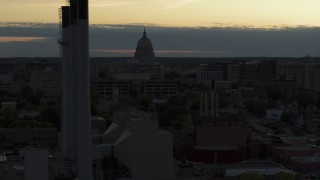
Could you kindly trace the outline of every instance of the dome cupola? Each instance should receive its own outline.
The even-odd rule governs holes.
[[[143,62],[148,62],[154,58],[155,54],[153,50],[153,48],[151,40],[147,37],[145,29],[144,28],[143,37],[138,41],[135,54],[135,58],[142,61]]]

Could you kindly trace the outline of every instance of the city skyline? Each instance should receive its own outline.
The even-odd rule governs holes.
[[[263,56],[272,57],[301,57],[309,54],[312,56],[320,56],[318,45],[318,39],[320,39],[320,28],[316,27],[306,27],[292,28],[288,27],[281,29],[266,29],[243,27],[205,28],[188,28],[166,27],[143,24],[119,25],[107,24],[101,25],[90,25],[90,57],[133,57],[137,42],[142,35],[143,28],[146,28],[147,34],[154,46],[156,57],[244,57],[248,56],[255,57]],[[57,45],[57,40],[59,37],[59,25],[54,23],[0,23],[0,57],[59,57],[59,49]]]

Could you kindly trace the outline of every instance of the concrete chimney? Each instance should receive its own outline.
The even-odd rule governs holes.
[[[62,7],[62,27],[63,41],[68,40],[68,46],[62,46],[63,90],[63,156],[65,160],[74,160],[76,164],[76,179],[81,180],[93,180],[92,165],[92,154],[91,150],[92,146],[91,141],[90,100],[89,77],[89,39],[88,4],[88,0],[70,0],[70,7]]]
[[[203,111],[204,107],[203,109],[203,93],[200,93],[200,117],[203,117],[204,116]]]
[[[216,93],[215,98],[215,105],[216,109],[215,112],[216,112],[216,116],[219,116],[219,98],[218,93]]]
[[[214,104],[214,98],[215,94],[214,91],[211,91],[211,96],[210,94],[211,101],[210,105],[211,109],[211,117],[214,117],[215,116],[214,112],[215,114],[214,107],[215,109]]]
[[[205,93],[205,117],[208,117],[208,93]]]
[[[62,17],[62,23],[61,27],[62,27],[61,31],[62,35],[59,42],[61,46],[62,72],[62,128],[63,136],[62,143],[63,159],[70,159],[74,153],[72,151],[73,147],[72,142],[73,144],[74,137],[72,131],[73,124],[71,115],[72,109],[72,101],[70,96],[72,88],[70,82],[72,81],[70,72],[72,68],[72,63],[70,57],[70,7],[68,6],[61,7]]]
[[[88,0],[77,0],[77,11],[78,15],[76,25],[76,36],[77,40],[76,45],[76,63],[74,64],[75,70],[76,79],[74,79],[76,83],[76,90],[75,94],[77,98],[75,98],[76,115],[77,125],[77,176],[79,180],[93,180],[92,167],[92,154],[91,150],[92,146],[91,141],[91,125],[90,118],[91,114],[90,109],[89,69],[90,66],[89,61],[89,33],[88,10]]]

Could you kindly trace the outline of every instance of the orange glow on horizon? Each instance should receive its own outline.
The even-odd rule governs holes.
[[[49,39],[46,37],[18,37],[4,36],[0,36],[0,43],[16,42],[24,42],[39,41]]]

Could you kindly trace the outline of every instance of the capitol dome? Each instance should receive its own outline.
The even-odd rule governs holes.
[[[135,54],[135,58],[144,62],[149,62],[154,58],[155,54],[153,50],[153,48],[151,40],[147,37],[146,32],[144,29],[143,36],[139,41],[138,41]]]

